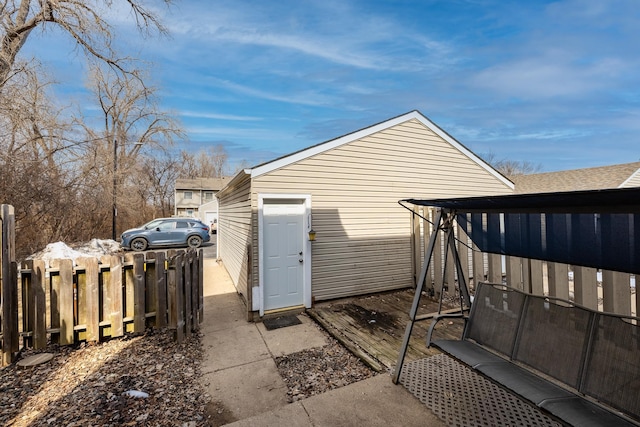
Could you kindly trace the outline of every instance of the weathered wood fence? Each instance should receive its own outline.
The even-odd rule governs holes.
[[[11,363],[20,346],[43,350],[49,343],[68,345],[83,341],[89,342],[122,336],[126,333],[142,333],[149,326],[173,329],[176,340],[181,341],[198,329],[203,317],[203,250],[171,250],[163,252],[129,253],[123,255],[109,255],[99,258],[78,258],[75,263],[70,259],[51,260],[48,267],[44,260],[35,259],[22,262],[21,270],[17,270],[15,261],[8,262],[5,273],[5,252],[3,248],[2,293],[2,313],[0,334],[3,365]]]
[[[18,320],[17,313],[18,302],[17,283],[17,264],[15,260],[15,218],[13,206],[2,204],[0,207],[0,343],[2,344],[0,366],[4,366],[12,362],[12,355],[18,351],[19,347]]]
[[[484,280],[494,283],[506,283],[513,287],[533,294],[553,296],[573,301],[591,309],[626,315],[637,315],[640,299],[635,287],[636,279],[634,275],[619,272],[595,269],[590,267],[576,266],[479,252],[471,239],[458,225],[455,231],[460,259],[468,261],[464,270],[465,279],[473,288],[475,281]],[[454,290],[457,283],[457,277],[451,256],[447,257],[445,266],[442,232],[435,246],[441,249],[435,251],[430,273],[427,277],[427,291],[437,296],[441,291]],[[421,219],[417,214],[412,216],[412,235],[414,259],[414,278],[420,270],[428,240],[433,228],[426,218],[433,221],[434,209],[416,207],[415,211],[426,219]]]

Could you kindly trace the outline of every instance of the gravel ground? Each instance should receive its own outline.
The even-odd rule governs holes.
[[[170,330],[150,330],[140,336],[129,336],[100,343],[75,347],[50,346],[46,351],[55,355],[51,361],[34,367],[20,367],[15,364],[0,370],[0,425],[7,426],[172,426],[190,427],[219,425],[220,417],[213,397],[206,394],[203,387],[197,379],[201,377],[200,369],[203,353],[199,334],[194,334],[188,342],[181,344],[176,343]],[[329,345],[277,358],[276,363],[280,373],[288,387],[288,401],[293,402],[373,376],[375,373],[332,338],[328,337]],[[24,350],[22,359],[35,353]],[[133,397],[129,394],[141,394],[145,397]]]

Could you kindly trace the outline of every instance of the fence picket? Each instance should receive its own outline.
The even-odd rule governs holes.
[[[192,331],[193,319],[191,291],[192,277],[191,279],[192,265],[192,252],[185,254],[184,261],[184,307],[185,329],[186,336],[190,338]]]
[[[602,270],[603,311],[608,312],[627,315],[631,315],[630,275],[625,273]]]
[[[150,252],[146,254],[148,260],[153,261],[147,264],[147,289],[154,289],[152,298],[148,303],[148,311],[155,311],[154,321],[154,325],[159,328],[167,326],[167,291],[166,280],[165,257],[164,253],[160,252],[156,253]]]
[[[575,300],[577,303],[594,310],[598,310],[598,300],[597,277],[597,269],[590,267],[573,266],[574,280],[574,288]]]
[[[99,270],[98,261],[96,258],[85,257],[78,258],[76,262],[79,270],[84,270],[84,274],[80,275],[77,271],[78,281],[78,324],[85,324],[85,339],[90,342],[98,341],[100,336],[99,331]],[[81,282],[80,277],[83,277],[83,285],[81,286]]]
[[[110,322],[110,335],[112,338],[116,337],[120,337],[124,335],[124,313],[123,282],[123,268],[121,259],[117,256],[109,256],[109,282],[111,301],[108,314]]]
[[[145,283],[144,260],[144,255],[140,253],[134,254],[130,253],[125,255],[125,264],[133,264],[126,269],[125,282],[127,297],[127,312],[126,317],[133,317],[133,322],[132,329],[134,333],[140,333],[144,332],[146,326],[145,305]]]
[[[73,269],[73,263],[71,259],[56,259],[50,261],[51,270],[57,270],[57,274],[51,274],[52,287],[56,293],[55,298],[57,309],[57,317],[56,321],[59,332],[57,338],[57,342],[61,345],[67,345],[75,343],[74,332],[74,292]]]

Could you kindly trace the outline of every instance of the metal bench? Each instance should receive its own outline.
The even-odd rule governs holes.
[[[566,423],[577,426],[638,426],[640,418],[640,318],[620,316],[595,311],[558,298],[531,295],[503,285],[480,283],[477,288],[474,301],[468,315],[461,340],[430,340],[437,321],[453,315],[441,315],[434,319],[427,336],[427,346],[433,345]]]

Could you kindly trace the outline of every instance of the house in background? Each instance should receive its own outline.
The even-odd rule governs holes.
[[[515,193],[536,193],[590,190],[621,188],[640,187],[640,162],[632,162],[634,163],[619,164],[607,166],[525,175],[516,175],[509,177],[515,185]]]
[[[215,195],[230,181],[230,177],[223,177],[220,178],[177,179],[174,192],[175,209],[174,216],[181,217],[189,217],[198,218],[208,225],[217,221],[218,215],[218,203]]]
[[[310,307],[316,301],[411,287],[414,283],[410,212],[398,205],[398,200],[411,197],[428,198],[513,194],[514,184],[416,110],[386,121],[240,172],[217,194],[219,202],[218,254],[239,292],[247,300],[248,318],[294,308]]]

